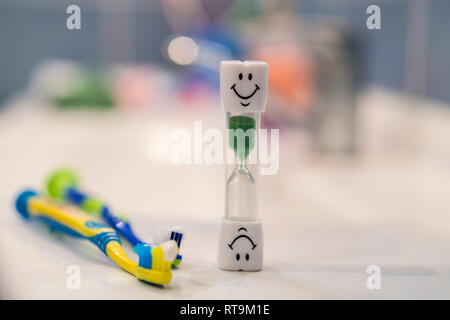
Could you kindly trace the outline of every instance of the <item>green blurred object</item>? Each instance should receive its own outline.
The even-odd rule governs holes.
[[[112,93],[108,86],[105,78],[101,73],[84,69],[75,80],[72,86],[66,94],[54,98],[54,102],[57,107],[64,108],[83,107],[106,108],[110,108],[114,106],[114,101]]]
[[[237,155],[241,161],[247,158],[248,155],[253,148],[255,143],[255,126],[256,124],[255,119],[245,116],[232,116],[229,120],[229,129],[231,129],[230,133],[229,141],[230,147],[234,149],[234,151]],[[238,136],[234,131],[239,129],[243,130],[244,135],[244,151],[241,146],[240,149],[238,143],[239,141]],[[248,130],[252,130],[248,132]]]
[[[63,169],[58,169],[51,173],[47,181],[47,192],[51,197],[63,200],[65,198],[65,194],[68,188],[79,186],[79,182],[76,174],[73,170],[62,168]],[[101,215],[101,211],[104,206],[103,202],[97,199],[91,198],[86,198],[80,206],[83,210],[99,218]]]
[[[241,1],[236,1],[232,3],[231,7],[227,9],[226,15],[234,22],[238,22],[240,21],[247,22],[252,19],[256,19],[260,18],[263,13],[264,9],[262,6],[261,2],[256,1],[252,0],[239,0]]]
[[[78,185],[78,180],[76,174],[72,170],[68,169],[58,169],[49,176],[47,182],[47,188],[48,194],[52,197],[59,198],[63,198],[68,185],[69,186],[74,186]]]

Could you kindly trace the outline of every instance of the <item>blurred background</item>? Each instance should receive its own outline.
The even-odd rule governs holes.
[[[185,290],[168,294],[152,293],[158,298],[225,298],[238,293],[226,283],[236,281],[227,275],[215,276],[215,241],[205,242],[205,238],[215,237],[224,206],[224,167],[219,165],[174,165],[171,160],[173,130],[182,128],[193,131],[193,120],[203,120],[203,127],[225,127],[225,117],[219,102],[218,66],[221,60],[263,60],[269,63],[269,101],[261,122],[263,128],[280,129],[280,167],[277,175],[259,177],[261,214],[266,224],[266,274],[248,277],[238,285],[248,288],[235,297],[247,298],[450,297],[443,284],[450,280],[450,77],[449,0],[309,0],[293,1],[245,0],[3,0],[0,4],[0,219],[4,222],[0,234],[0,297],[110,297],[102,287],[121,280],[93,281],[91,293],[59,292],[54,272],[47,279],[51,285],[23,289],[21,276],[9,277],[20,254],[36,254],[36,268],[53,270],[52,259],[40,259],[33,242],[48,246],[50,241],[34,234],[25,246],[16,234],[29,233],[10,206],[17,191],[26,186],[41,188],[48,171],[58,166],[70,166],[79,172],[86,186],[137,221],[143,234],[156,224],[176,223],[186,226],[186,268],[180,271],[175,287]],[[365,269],[370,264],[382,265],[389,280],[381,294],[365,289]],[[366,9],[374,3],[381,8],[381,30],[368,30]],[[81,8],[81,29],[70,30],[66,25],[70,4]],[[61,265],[70,264],[73,258],[64,246],[55,248]],[[199,293],[195,288],[199,285],[217,284]],[[273,273],[287,281],[273,284]],[[149,294],[147,288],[132,295]],[[198,250],[209,253],[198,258]]]

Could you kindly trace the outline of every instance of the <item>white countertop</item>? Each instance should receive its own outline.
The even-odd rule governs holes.
[[[150,116],[113,112],[109,113],[82,111],[57,112],[41,106],[26,107],[28,101],[12,101],[20,107],[0,113],[0,298],[54,299],[232,299],[441,298],[450,298],[450,166],[429,156],[437,149],[421,150],[414,158],[380,156],[380,146],[372,133],[367,134],[375,151],[370,150],[350,161],[334,161],[302,156],[302,149],[291,142],[282,141],[279,175],[262,177],[260,181],[261,216],[264,222],[265,242],[265,262],[263,271],[250,273],[220,271],[216,265],[216,252],[218,224],[223,212],[224,177],[222,165],[174,165],[168,161],[170,133],[176,127],[192,128],[192,120],[201,120],[201,114],[174,117],[166,115]],[[185,231],[182,252],[184,259],[180,269],[173,272],[173,280],[165,289],[144,284],[117,267],[90,243],[57,234],[51,234],[43,227],[23,221],[11,206],[18,191],[27,186],[42,188],[46,173],[60,164],[73,166],[82,176],[86,187],[130,217],[139,235],[146,235],[159,226],[182,225]],[[369,290],[365,284],[369,276],[366,272],[368,265],[378,265],[381,269],[381,290]],[[72,291],[67,288],[67,268],[75,264],[81,269],[81,289]],[[384,115],[385,110],[372,108],[364,111],[371,114],[373,119],[396,126],[395,118]],[[430,125],[432,116],[428,116],[427,129],[445,127]],[[222,119],[208,116],[212,126]],[[375,105],[368,97],[365,106]]]

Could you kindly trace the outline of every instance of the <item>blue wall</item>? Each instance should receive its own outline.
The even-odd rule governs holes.
[[[30,74],[39,62],[50,57],[60,57],[73,59],[96,65],[106,62],[105,57],[99,55],[101,28],[99,24],[99,0],[42,0],[38,2],[34,0],[1,0],[0,6],[0,102],[13,93],[26,87]],[[365,66],[363,73],[363,83],[380,85],[401,90],[405,90],[405,55],[407,51],[408,23],[408,7],[417,0],[307,0],[297,1],[293,0],[292,4],[303,17],[328,16],[339,17],[351,25],[363,46]],[[408,74],[412,77],[422,77],[425,85],[424,89],[407,88],[418,94],[450,102],[450,18],[450,0],[429,0],[426,29],[426,43],[424,65],[416,70],[413,66]],[[133,25],[132,41],[116,37],[117,44],[132,43],[131,56],[124,56],[122,60],[139,61],[161,61],[160,44],[171,31],[157,1],[135,0],[135,7],[131,17]],[[69,4],[78,4],[82,9],[82,30],[70,31],[65,27],[66,14],[65,10]],[[381,30],[371,31],[366,28],[366,7],[371,4],[378,4],[381,8]],[[116,58],[122,59],[119,53]],[[113,51],[110,56],[115,56]]]

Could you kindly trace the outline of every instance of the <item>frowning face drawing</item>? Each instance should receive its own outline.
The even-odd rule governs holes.
[[[237,262],[241,261],[242,262],[249,261],[252,255],[252,251],[257,247],[257,245],[248,233],[247,229],[244,227],[240,227],[237,232],[235,238],[228,245],[229,249],[232,250],[234,255]]]

